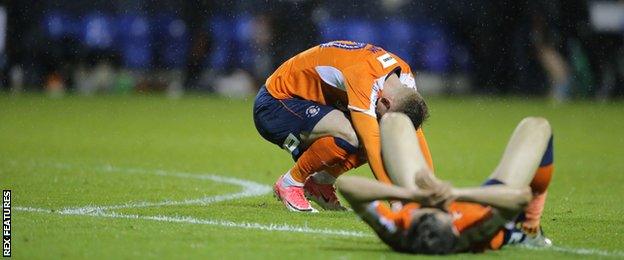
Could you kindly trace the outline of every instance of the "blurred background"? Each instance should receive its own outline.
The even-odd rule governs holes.
[[[188,93],[214,93],[230,97],[246,97],[252,95],[278,65],[299,52],[323,42],[335,40],[351,40],[372,43],[398,55],[407,61],[417,73],[419,89],[429,95],[491,94],[496,95],[521,95],[547,97],[559,102],[574,99],[610,100],[624,97],[624,1],[538,0],[533,1],[489,0],[373,0],[359,1],[291,0],[271,1],[263,0],[185,1],[163,0],[156,1],[138,0],[21,0],[0,2],[0,88],[6,92],[42,91],[54,96],[70,93],[89,95],[112,93],[161,92],[173,97]]]

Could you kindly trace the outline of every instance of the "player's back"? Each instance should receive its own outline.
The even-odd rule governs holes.
[[[272,96],[279,99],[293,98],[294,97],[313,101],[327,105],[333,105],[339,108],[346,108],[348,103],[347,96],[347,86],[350,78],[358,77],[371,77],[371,81],[366,88],[373,88],[374,79],[386,76],[391,65],[400,66],[405,73],[409,73],[409,66],[397,57],[376,46],[370,44],[347,41],[335,41],[313,47],[293,57],[281,65],[266,81],[267,89]],[[370,90],[361,91],[368,94]]]

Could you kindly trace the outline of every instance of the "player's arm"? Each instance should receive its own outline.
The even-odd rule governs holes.
[[[366,156],[370,167],[376,179],[384,183],[391,184],[391,180],[385,170],[384,167],[381,155],[381,146],[379,125],[376,118],[363,112],[355,111],[351,111],[351,115],[352,123],[360,141],[366,153]]]
[[[394,185],[383,183],[373,180],[355,176],[343,176],[337,180],[336,185],[338,189],[343,196],[349,203],[356,212],[362,212],[370,202],[378,200],[395,200],[409,202],[417,202],[423,205],[434,205],[446,199],[446,195],[451,195],[450,190],[441,190],[433,191],[408,189]]]
[[[434,167],[430,150],[423,131],[420,127],[416,132],[417,137],[420,149],[432,173],[434,172]]]
[[[507,213],[514,215],[525,207],[531,199],[532,195],[529,187],[521,188],[515,188],[505,185],[490,185],[492,186],[487,186],[475,188],[456,188],[451,191],[452,195],[457,201],[478,203],[491,206]]]

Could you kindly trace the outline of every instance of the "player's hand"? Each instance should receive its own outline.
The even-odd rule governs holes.
[[[522,231],[528,235],[533,237],[537,235],[539,230],[540,225],[540,221],[538,220],[526,220],[522,222]]]
[[[422,190],[421,193],[425,196],[421,200],[422,206],[427,207],[432,207],[439,208],[445,210],[447,209],[450,202],[454,199],[452,190],[452,186],[448,183],[442,182],[428,190]]]
[[[447,182],[439,182],[432,190],[431,198],[432,206],[443,210],[447,210],[449,205],[455,198],[453,194],[453,188],[451,184]]]

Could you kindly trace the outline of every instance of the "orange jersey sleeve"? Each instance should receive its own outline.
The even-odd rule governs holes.
[[[360,216],[376,233],[382,241],[397,251],[405,251],[404,247],[406,244],[402,241],[404,238],[404,231],[408,229],[412,220],[412,212],[420,206],[415,203],[410,203],[404,206],[402,210],[398,211],[394,211],[381,201],[375,201],[367,205],[365,212],[360,212]]]
[[[381,155],[381,148],[379,124],[375,118],[365,114],[366,113],[352,111],[351,116],[352,122],[359,139],[365,149],[369,165],[376,179],[382,182],[390,184],[391,181],[385,170]]]
[[[404,70],[402,66],[404,62],[399,62],[399,58],[391,54],[380,49],[379,54],[370,56],[361,63],[350,67],[344,71],[346,82],[348,101],[348,107],[351,112],[351,121],[362,145],[365,149],[369,165],[375,177],[380,181],[386,183],[391,183],[390,179],[385,170],[381,155],[381,145],[379,125],[376,113],[376,103],[382,90],[386,79],[391,73]],[[405,70],[409,71],[409,67],[405,66]]]
[[[505,220],[495,215],[491,207],[475,203],[457,202],[452,202],[449,207],[449,211],[453,216],[453,224],[460,234],[460,246],[461,251],[481,252],[487,249],[498,249],[502,246],[503,240],[503,232],[502,230]]]
[[[423,131],[422,128],[419,128],[416,133],[421,151],[428,165],[432,171],[434,171],[434,167],[432,157]]]

